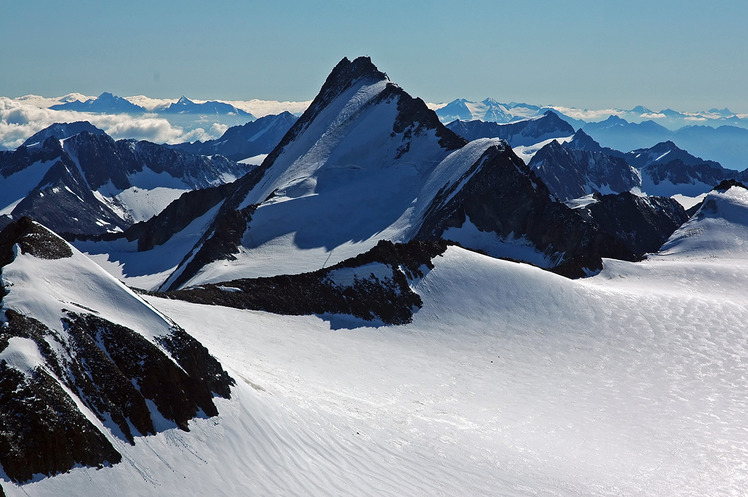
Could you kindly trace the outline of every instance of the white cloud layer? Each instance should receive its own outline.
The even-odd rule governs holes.
[[[582,109],[560,106],[550,106],[555,110],[574,119],[578,119],[586,121],[596,121],[605,119],[613,115],[622,115],[623,111],[616,109],[599,109],[595,110],[587,109]]]
[[[253,99],[246,101],[226,101],[226,103],[233,105],[237,108],[250,113],[257,118],[281,113],[287,111],[293,114],[299,114],[304,112],[311,103],[311,101],[304,101],[300,102],[292,101],[278,101]]]
[[[0,97],[0,149],[12,150],[18,147],[31,135],[55,123],[87,121],[100,128],[115,139],[127,138],[152,141],[158,143],[174,143],[211,140],[220,137],[230,126],[224,122],[212,122],[208,119],[196,117],[192,126],[175,124],[153,112],[140,115],[118,114],[97,114],[69,111],[56,111],[49,108],[54,105],[77,100],[83,101],[93,98],[79,93],[72,93],[64,96],[52,98],[35,95],[28,95],[16,98]],[[304,111],[311,102],[271,101],[254,99],[246,101],[233,101],[227,102],[258,117],[287,111],[298,114]],[[140,95],[126,98],[132,102],[145,108],[151,112],[167,106],[177,99],[157,99]]]

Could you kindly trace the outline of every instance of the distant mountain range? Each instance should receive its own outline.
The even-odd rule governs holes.
[[[612,116],[604,121],[585,125],[582,129],[602,145],[624,151],[650,147],[659,142],[671,141],[678,146],[700,156],[712,159],[727,167],[741,170],[748,167],[748,129],[741,127],[724,125],[719,127],[703,126],[688,126],[672,131],[652,121],[646,121],[639,123],[632,123],[616,116]]]
[[[206,155],[220,154],[234,160],[242,160],[271,152],[296,121],[297,117],[287,112],[276,115],[269,115],[243,125],[231,127],[218,139],[201,142],[185,143],[171,146],[190,153]]]
[[[438,108],[436,112],[440,119],[446,123],[456,120],[468,121],[479,120],[491,122],[506,123],[539,116],[549,110],[553,110],[576,128],[582,127],[587,123],[599,121],[611,116],[618,117],[634,123],[653,121],[673,131],[684,126],[705,125],[713,127],[724,126],[734,126],[748,128],[748,116],[735,114],[728,109],[711,109],[707,111],[689,113],[667,109],[660,111],[654,111],[640,105],[628,110],[614,109],[605,111],[568,108],[553,105],[543,106],[515,102],[501,103],[491,97],[479,102],[460,98]],[[576,119],[569,114],[577,115]]]
[[[481,138],[500,138],[505,140],[513,147],[534,145],[539,142],[553,138],[570,137],[575,131],[573,127],[554,112],[549,110],[540,116],[510,123],[502,124],[477,120],[465,121],[457,120],[446,124],[448,128],[470,141]]]
[[[132,103],[128,99],[105,92],[95,98],[84,101],[73,101],[51,106],[50,109],[97,113],[128,114],[136,114],[150,112],[146,108]],[[205,114],[236,115],[251,119],[255,119],[251,114],[230,104],[217,101],[208,101],[201,103],[194,102],[184,96],[168,106],[150,110],[165,114]]]
[[[668,140],[696,155],[718,161],[725,167],[741,170],[748,167],[748,118],[734,113],[727,109],[716,109],[695,113],[680,112],[670,109],[656,111],[640,106],[627,110],[591,111],[553,106],[542,106],[518,102],[502,103],[490,97],[479,102],[459,98],[436,109],[436,113],[443,123],[478,121],[505,124],[542,117],[547,111],[552,111],[575,129],[583,129],[602,145],[624,151],[650,147],[658,143]],[[70,100],[86,98],[76,94],[64,102],[48,107],[53,110],[67,110],[100,114],[131,115],[133,119],[160,118],[167,119],[173,128],[168,132],[154,133],[156,123],[113,126],[114,131],[98,120],[97,125],[120,137],[128,137],[128,129],[132,130],[132,136],[153,141],[174,140],[174,135],[185,134],[189,140],[210,138],[216,139],[228,127],[244,124],[255,119],[252,114],[230,103],[217,101],[197,103],[183,96],[177,101],[156,100],[145,97],[121,97],[105,92],[97,97],[84,100]],[[8,137],[0,136],[0,147],[9,140],[15,149],[18,143],[17,131],[9,132]],[[461,132],[470,136],[489,133],[476,133],[463,128]],[[282,106],[282,102],[275,102],[274,106]],[[258,100],[259,109],[264,108]],[[241,151],[231,156],[238,157]]]
[[[701,159],[681,149],[671,141],[661,142],[651,147],[639,149],[626,153],[603,147],[580,129],[569,142],[561,144],[555,141],[541,148],[530,160],[529,165],[560,199],[569,200],[593,193],[619,193],[635,190],[651,195],[672,196],[677,194],[695,196],[705,193],[723,180],[734,179],[741,181],[748,181],[748,169],[741,171],[725,168],[715,161]]]
[[[186,191],[218,185],[233,181],[244,174],[249,168],[219,155],[209,157],[191,154],[146,141],[122,140],[116,141],[87,123],[74,123],[67,125],[54,125],[29,139],[29,143],[12,152],[0,152],[0,212],[4,224],[24,216],[31,216],[58,232],[65,233],[94,234],[121,231],[135,222],[147,219],[160,212],[173,200]]]
[[[50,109],[55,110],[65,110],[82,112],[103,113],[143,113],[147,110],[130,102],[124,98],[114,95],[108,92],[105,92],[95,98],[84,101],[73,101],[51,106]]]
[[[160,113],[169,114],[223,114],[244,116],[249,119],[256,119],[251,114],[227,103],[215,101],[209,101],[201,103],[196,103],[183,96],[178,101],[159,111]]]
[[[456,120],[466,121],[479,120],[491,122],[506,123],[514,121],[539,116],[548,108],[544,109],[538,106],[513,102],[508,104],[500,103],[492,98],[488,98],[480,102],[475,102],[464,99],[457,99],[436,110],[437,115],[444,123]]]
[[[89,122],[57,123],[34,134],[15,150],[0,153],[0,495],[97,495],[111,486],[115,493],[189,495],[217,493],[327,495],[337,493],[438,494],[547,493],[585,495],[599,489],[692,492],[692,479],[708,473],[696,491],[707,494],[721,478],[739,492],[744,464],[745,348],[748,193],[741,182],[748,174],[693,155],[668,140],[632,150],[618,150],[596,140],[591,132],[655,136],[662,126],[614,118],[580,130],[553,110],[483,101],[479,107],[463,101],[449,112],[470,111],[471,119],[443,123],[424,101],[407,93],[366,57],[340,60],[299,119],[286,112],[227,129],[218,140],[170,145],[113,138]],[[475,111],[494,116],[542,112],[503,124],[473,119]],[[126,108],[121,99],[108,94],[88,102],[88,108]],[[607,467],[597,457],[622,439],[626,447]],[[197,105],[185,98],[169,107],[175,116],[188,116]],[[673,196],[699,196],[704,202],[687,211]],[[258,166],[232,160],[250,155],[266,156]],[[189,333],[201,333],[211,352]],[[554,449],[536,459],[539,445]],[[223,105],[200,108],[231,113]]]

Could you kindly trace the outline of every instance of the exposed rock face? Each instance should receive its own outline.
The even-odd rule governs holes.
[[[679,159],[675,159],[664,164],[651,164],[644,169],[643,174],[649,177],[654,185],[666,182],[676,185],[685,184],[691,184],[695,181],[708,185],[714,185],[727,178],[741,178],[745,176],[736,171],[726,170],[720,166],[716,166],[705,162],[701,164],[689,165]]]
[[[263,154],[268,154],[275,148],[298,118],[288,112],[284,112],[277,115],[269,115],[243,125],[230,127],[220,138],[203,142],[185,143],[176,145],[172,147],[194,154],[209,155],[219,154],[233,160],[239,160]]]
[[[98,466],[118,463],[122,458],[107,437],[114,436],[133,444],[137,437],[156,433],[155,412],[181,429],[188,430],[188,421],[201,412],[209,417],[218,414],[212,396],[230,397],[230,387],[234,382],[204,347],[176,325],[164,323],[165,334],[159,335],[152,341],[136,331],[111,321],[89,306],[96,303],[78,302],[72,304],[77,310],[62,309],[58,328],[53,328],[8,306],[5,300],[14,287],[3,288],[3,325],[0,331],[0,462],[9,478],[16,482],[25,482],[35,474],[51,475],[69,470],[75,465]],[[27,258],[63,260],[75,256],[69,245],[45,228],[26,217],[0,231],[0,262],[4,269],[15,260],[17,250]],[[153,402],[153,412],[147,401]]]
[[[14,151],[0,151],[0,173],[5,179],[13,174],[23,170],[37,162],[48,162],[59,158],[63,152],[62,147],[58,139],[53,137],[49,137],[40,144],[33,146],[29,146],[23,145]]]
[[[641,172],[643,190],[651,194],[665,194],[670,195],[676,191],[689,195],[694,195],[708,191],[711,187],[727,179],[748,180],[748,170],[741,172],[725,168],[719,163],[714,161],[701,159],[678,147],[671,141],[666,141],[657,144],[653,147],[634,150],[622,156]]]
[[[125,202],[114,196],[123,190],[136,189],[138,175],[152,176],[146,183],[156,186],[162,181],[165,188],[194,189],[205,188],[230,182],[244,174],[249,168],[218,155],[208,157],[194,155],[153,143],[128,140],[115,141],[99,130],[95,132],[84,131],[67,138],[63,148],[57,136],[66,133],[70,125],[53,125],[37,135],[47,137],[43,142],[30,146],[22,146],[13,152],[0,152],[0,186],[22,184],[26,190],[6,194],[8,204],[2,207],[12,207],[12,213],[0,223],[0,227],[25,215],[31,216],[58,232],[82,235],[92,235],[125,230],[134,222]],[[159,180],[152,179],[156,175],[162,175]]]
[[[0,362],[0,432],[0,463],[8,477],[17,482],[25,482],[38,473],[49,476],[69,469],[78,464],[89,466],[99,466],[120,462],[121,456],[107,439],[78,409],[71,397],[64,391],[59,382],[42,368],[37,368],[29,375],[11,367],[5,362]],[[4,330],[0,337],[0,354],[7,346],[9,333]]]
[[[615,195],[603,195],[595,194],[595,202],[587,205],[578,211],[598,225],[604,232],[609,233],[624,243],[626,247],[638,257],[648,253],[656,252],[675,230],[687,221],[689,217],[683,207],[675,200],[665,197],[642,197],[626,192]]]
[[[13,246],[17,243],[23,253],[27,253],[41,259],[57,259],[71,257],[72,251],[68,244],[46,229],[29,218],[24,217],[0,231],[0,268],[14,260]]]
[[[440,192],[429,208],[417,237],[421,239],[436,239],[441,237],[446,229],[462,227],[468,217],[480,231],[496,233],[502,239],[524,236],[549,257],[552,271],[571,277],[581,277],[591,270],[602,269],[602,256],[630,260],[635,257],[620,242],[583,219],[563,204],[554,200],[547,188],[509,148],[493,147],[486,151],[481,159],[451,188]],[[463,185],[458,191],[456,185]]]
[[[395,85],[388,82],[386,75],[376,68],[368,57],[361,57],[351,61],[344,59],[334,68],[311,105],[292,127],[262,165],[238,181],[236,189],[228,196],[211,227],[192,253],[185,257],[184,262],[160,289],[173,290],[179,288],[193,277],[204,266],[218,259],[233,260],[246,231],[251,228],[252,215],[259,205],[273,197],[273,192],[257,201],[247,202],[247,196],[260,182],[264,181],[285,149],[294,145],[331,102],[357,84],[386,83],[385,88],[365,105],[365,109],[395,103],[397,112],[390,129],[380,128],[372,131],[371,135],[384,136],[398,144],[396,152],[392,158],[379,150],[368,150],[367,154],[376,156],[382,152],[382,161],[396,161],[406,156],[410,151],[412,142],[429,133],[433,133],[438,139],[432,148],[444,156],[450,151],[464,146],[466,141],[443,126],[433,112],[429,110],[423,101],[412,97]],[[304,139],[317,141],[318,137]]]
[[[569,137],[575,133],[574,128],[552,111],[547,111],[542,117],[535,119],[530,119],[507,124],[498,124],[494,122],[486,122],[478,120],[468,121],[455,121],[448,124],[447,128],[470,141],[480,138],[500,138],[505,140],[512,146],[523,146],[532,145],[551,138]]]
[[[382,241],[372,250],[328,268],[309,273],[262,278],[234,280],[218,285],[203,285],[199,287],[169,292],[167,296],[193,302],[215,304],[246,309],[262,310],[282,314],[298,315],[311,314],[348,314],[367,320],[377,319],[389,324],[403,324],[411,321],[414,309],[421,307],[422,302],[419,296],[409,288],[408,280],[423,276],[423,269],[433,269],[432,259],[446,251],[447,243],[441,240],[427,242],[417,241],[401,244]]]
[[[107,135],[95,135],[85,132],[72,137],[65,142],[65,150],[77,160],[88,183],[93,189],[97,189],[110,181],[117,189],[126,189],[132,186],[129,176],[142,171],[145,166],[155,173],[166,173],[175,178],[181,179],[192,188],[203,188],[216,185],[223,174],[241,175],[247,170],[222,156],[207,157],[184,153],[166,146],[145,141],[123,140],[115,141]]]
[[[628,191],[640,185],[639,174],[624,159],[605,154],[598,145],[599,150],[582,150],[573,140],[567,144],[560,144],[554,141],[544,147],[535,154],[529,163],[529,167],[539,176],[553,194],[563,201],[583,196],[595,192],[621,192]]]
[[[193,221],[221,202],[235,187],[233,183],[205,189],[186,192],[160,213],[147,221],[134,224],[121,235],[130,241],[137,240],[139,252],[149,250],[168,241],[172,236],[188,226]]]
[[[374,103],[393,100],[397,102],[398,113],[392,129],[392,134],[403,134],[405,140],[409,140],[414,135],[422,134],[427,130],[434,130],[441,146],[447,150],[454,150],[465,145],[466,141],[447,127],[443,126],[434,112],[430,111],[424,102],[419,98],[414,98],[399,87],[389,84]],[[408,152],[410,143],[406,141],[402,149],[402,153]]]
[[[99,232],[122,229],[130,224],[106,204],[100,201],[93,192],[73,160],[63,151],[43,176],[38,186],[30,191],[15,207],[12,212],[12,218],[31,215],[46,225],[53,226],[60,232]],[[45,146],[50,142],[57,142],[56,138],[49,138]]]
[[[162,285],[162,289],[166,290],[178,288],[187,281],[205,265],[216,260],[224,259],[229,260],[234,260],[234,254],[238,252],[242,237],[247,228],[247,224],[257,206],[253,204],[243,208],[239,208],[241,202],[251,188],[255,186],[262,177],[265,171],[264,167],[260,166],[234,183],[210,228],[204,233],[199,241],[190,253],[186,254],[177,271]]]
[[[714,190],[722,192],[726,191],[734,186],[739,187],[744,189],[748,189],[748,186],[741,182],[734,179],[730,179],[728,180],[724,180],[714,187],[713,191]]]

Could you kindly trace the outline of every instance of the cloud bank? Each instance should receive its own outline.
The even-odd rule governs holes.
[[[0,97],[0,149],[14,150],[33,134],[55,123],[86,121],[103,130],[114,139],[126,139],[146,140],[158,143],[172,143],[204,141],[220,137],[230,125],[205,116],[196,116],[192,120],[181,117],[172,117],[172,121],[153,112],[177,100],[163,99],[156,99],[144,96],[126,97],[130,101],[152,112],[141,115],[119,114],[98,114],[69,111],[58,111],[48,108],[53,105],[77,100],[82,101],[95,98],[77,93],[72,93],[61,97],[53,98],[31,95],[16,98]],[[255,100],[227,102],[258,117],[287,111],[298,114],[304,111],[311,102],[290,102]]]
[[[205,140],[218,138],[228,127],[216,122],[206,129],[201,127],[189,130],[171,123],[166,119],[153,114],[135,116],[124,114],[96,114],[68,111],[57,111],[35,105],[26,100],[0,97],[0,147],[11,150],[17,148],[31,135],[55,123],[82,121],[88,121],[95,126],[102,129],[115,139],[128,138],[152,141],[158,143],[177,143],[186,141]]]

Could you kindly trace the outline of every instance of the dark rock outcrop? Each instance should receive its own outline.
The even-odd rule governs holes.
[[[280,314],[297,315],[320,314],[346,314],[367,320],[377,319],[389,324],[403,324],[411,321],[414,309],[421,307],[422,302],[419,296],[409,288],[408,280],[423,276],[423,269],[433,269],[432,259],[446,251],[447,244],[442,240],[430,241],[414,241],[402,245],[382,240],[370,251],[330,267],[313,272],[295,275],[282,275],[273,277],[235,280],[216,285],[202,285],[198,287],[168,292],[166,296],[192,302],[266,311]],[[339,282],[336,278],[341,272],[345,274]]]
[[[234,254],[238,252],[242,237],[257,205],[253,204],[240,209],[239,206],[247,194],[262,178],[266,170],[264,165],[253,170],[235,182],[229,192],[212,224],[202,236],[196,245],[181,261],[176,272],[162,285],[162,290],[170,290],[178,288],[192,277],[205,265],[218,259],[235,260]]]
[[[3,305],[4,324],[0,331],[0,354],[10,346],[33,344],[39,357],[28,356],[29,366],[19,366],[0,359],[0,463],[8,477],[17,483],[27,481],[35,474],[51,475],[69,470],[76,465],[100,466],[119,462],[122,458],[103,433],[78,406],[77,400],[114,435],[132,444],[137,436],[153,434],[164,427],[154,424],[154,415],[173,422],[176,427],[187,430],[189,421],[197,415],[214,416],[218,413],[213,401],[214,395],[228,398],[233,380],[203,346],[176,325],[164,322],[166,332],[156,337],[154,342],[134,330],[110,321],[87,306],[88,302],[70,304],[87,312],[63,310],[60,316],[60,328],[50,327],[35,318]],[[73,256],[71,248],[60,238],[28,217],[11,224],[0,233],[0,263],[4,267],[15,259],[14,247],[19,246],[21,253],[42,259],[63,259]],[[2,288],[3,297],[13,290]],[[27,355],[23,347],[16,354]]]
[[[580,137],[581,144],[574,139],[570,142],[562,145],[555,140],[538,151],[530,161],[528,165],[541,179],[553,194],[563,201],[574,199],[594,192],[611,191],[618,193],[628,191],[640,185],[639,175],[624,159],[606,154],[599,145],[594,149],[597,144],[585,134]]]
[[[724,192],[733,187],[739,187],[744,189],[748,189],[748,186],[741,182],[734,179],[727,179],[729,180],[724,180],[714,187],[713,190]]]
[[[671,198],[654,196],[646,197],[637,196],[628,192],[624,192],[616,195],[606,195],[594,194],[595,201],[577,210],[607,233],[622,241],[625,246],[639,258],[647,253],[656,252],[675,230],[688,220],[689,216],[681,205]]]
[[[0,222],[0,227],[23,216],[31,216],[57,232],[78,235],[95,235],[124,231],[133,223],[126,206],[116,197],[102,198],[96,191],[102,188],[105,195],[115,195],[117,191],[133,187],[134,177],[147,169],[156,174],[165,174],[174,179],[164,179],[166,186],[172,186],[177,179],[184,188],[201,189],[228,183],[252,168],[234,162],[220,155],[200,156],[144,141],[123,140],[115,141],[105,134],[83,131],[66,139],[63,149],[53,126],[42,132],[50,135],[43,142],[30,146],[22,146],[13,152],[0,152],[0,174],[5,178],[15,175],[25,175],[22,180],[38,182],[36,186],[29,182],[29,192],[18,192],[18,200],[11,213]]]
[[[748,180],[748,170],[740,171],[725,168],[718,162],[697,157],[679,147],[671,141],[665,141],[648,148],[638,149],[625,154],[624,158],[641,172],[644,183],[654,185],[649,187],[657,191],[657,186],[664,183],[666,190],[670,190],[674,187],[686,189],[690,194],[705,193],[709,186],[717,184],[724,180],[731,179],[742,181]]]
[[[161,416],[188,431],[188,421],[201,412],[208,416],[218,415],[212,395],[230,397],[231,379],[207,350],[181,329],[175,328],[172,334],[161,338],[162,342],[173,355],[174,361],[138,333],[94,315],[68,312],[63,320],[64,334],[48,328],[37,320],[6,308],[6,324],[0,333],[0,353],[12,338],[32,339],[44,359],[46,368],[37,367],[30,377],[2,362],[0,366],[0,416],[3,428],[0,432],[0,459],[6,473],[13,481],[24,482],[36,473],[51,475],[69,470],[76,464],[91,466],[118,463],[121,457],[104,435],[89,421],[66,391],[71,392],[106,426],[116,435],[134,445],[135,436],[155,434],[156,430],[146,399],[152,401]]]
[[[134,224],[123,233],[124,237],[130,241],[137,240],[139,252],[149,250],[168,241],[172,236],[185,228],[193,221],[224,200],[235,187],[233,183],[185,193],[170,204],[160,213],[146,221]]]
[[[6,178],[38,162],[46,162],[56,160],[63,154],[63,150],[59,140],[54,137],[49,137],[40,144],[29,146],[23,145],[19,147],[14,151],[0,151],[0,174]]]
[[[57,161],[49,168],[37,187],[31,190],[15,207],[12,212],[12,217],[32,216],[46,226],[51,226],[61,232],[101,232],[121,230],[130,224],[107,204],[100,201],[91,189],[75,163],[64,151]]]
[[[460,180],[439,192],[427,211],[416,239],[439,239],[449,227],[459,228],[469,219],[480,231],[496,233],[501,239],[525,237],[550,260],[548,269],[568,277],[582,277],[590,271],[602,269],[602,256],[633,261],[634,255],[616,239],[585,220],[562,203],[555,201],[547,188],[523,162],[507,147],[493,146],[468,170]]]
[[[429,130],[434,130],[441,146],[447,150],[454,150],[466,145],[466,140],[448,128],[442,125],[435,113],[428,108],[423,100],[413,97],[396,85],[389,84],[373,103],[396,100],[398,113],[393,126],[392,135],[401,134],[406,141],[400,153],[408,152],[409,145],[408,140],[414,135],[422,134]]]
[[[0,231],[0,268],[11,262],[15,256],[12,249],[15,244],[19,245],[22,253],[26,253],[42,259],[58,259],[70,257],[74,254],[67,243],[59,237],[28,217],[24,217]]]
[[[119,462],[122,457],[106,438],[78,409],[74,402],[55,379],[41,368],[36,368],[30,376],[0,361],[0,459],[3,469],[10,479],[18,483],[29,480],[36,474],[51,475],[71,469],[77,464],[98,467]],[[0,353],[7,345],[7,331],[0,334]]]

